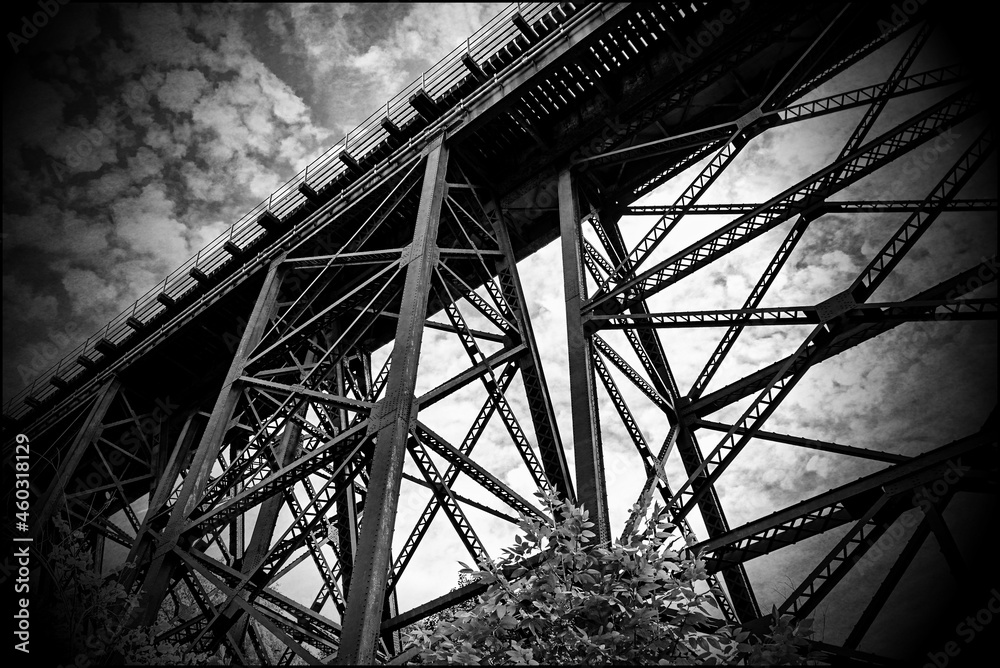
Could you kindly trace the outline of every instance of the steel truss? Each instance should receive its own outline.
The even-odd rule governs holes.
[[[424,160],[422,178],[403,177],[393,192],[405,190],[419,194],[412,243],[402,248],[381,249],[377,226],[362,240],[357,235],[328,257],[300,260],[293,251],[271,267],[227,377],[189,468],[203,474],[186,476],[176,492],[149,513],[132,552],[153,554],[148,566],[132,576],[148,601],[141,623],[152,621],[177,574],[197,573],[228,597],[226,603],[204,610],[164,636],[242,651],[247,618],[267,629],[288,646],[282,662],[294,655],[314,661],[304,644],[328,653],[343,651],[339,624],[310,622],[329,599],[346,623],[345,639],[378,638],[383,613],[356,613],[350,605],[382,607],[438,510],[443,510],[475,562],[489,559],[451,486],[463,472],[494,498],[497,516],[515,520],[518,513],[540,514],[535,506],[469,457],[491,416],[498,414],[538,488],[574,497],[526,312],[512,252],[496,203],[482,197],[440,141]],[[432,293],[444,307],[453,332],[469,355],[469,368],[418,398],[413,393],[421,332]],[[419,420],[418,411],[475,382],[487,391],[485,404],[461,444],[454,446]],[[392,564],[383,533],[392,526],[405,452],[409,452],[433,497]],[[311,607],[292,606],[268,588],[294,565],[311,560],[323,582]],[[390,317],[399,323],[392,358],[373,381],[368,370],[370,353],[358,344],[394,301],[399,307]],[[520,370],[537,442],[529,441],[506,397]],[[330,304],[329,291],[340,288],[344,255],[374,262],[367,275]],[[501,348],[485,355],[459,306],[477,311],[496,330],[481,337]],[[282,296],[294,268],[307,263],[314,268],[303,291]],[[238,530],[241,518],[253,508],[260,508],[249,543]],[[292,523],[279,537],[271,538],[282,505],[291,511]],[[389,195],[370,217],[380,218],[402,202]],[[392,636],[380,639],[382,657],[400,650]],[[442,472],[429,456],[431,451],[448,463]],[[477,292],[469,286],[470,276],[487,286]],[[359,631],[354,624],[364,619],[374,625]],[[358,555],[380,556],[381,562],[361,560]],[[212,544],[218,546],[220,557],[208,556]],[[361,359],[360,378],[353,362]]]
[[[700,543],[711,572],[723,575],[736,618],[751,625],[765,622],[743,567],[745,561],[848,523],[854,526],[778,609],[802,617],[808,616],[908,506],[902,493],[912,494],[918,482],[884,493],[871,482],[885,476],[911,480],[919,462],[932,461],[939,477],[949,453],[975,452],[984,471],[997,471],[992,425],[959,443],[915,458],[764,430],[767,419],[811,367],[905,322],[996,319],[996,298],[968,297],[977,266],[907,300],[880,303],[867,301],[936,219],[950,211],[996,211],[995,199],[962,199],[959,193],[996,148],[992,127],[984,129],[923,200],[834,200],[832,196],[983,110],[973,87],[960,88],[876,137],[869,133],[890,100],[918,88],[962,81],[961,67],[951,66],[911,75],[908,71],[933,31],[925,22],[908,34],[908,48],[883,82],[801,103],[796,98],[828,79],[830,72],[815,76],[789,94],[782,93],[796,67],[747,102],[754,106],[739,119],[643,142],[629,141],[573,163],[588,171],[580,181],[571,169],[562,173],[559,194],[567,301],[575,435],[592,433],[590,451],[602,451],[596,400],[588,395],[598,377],[640,458],[647,479],[626,526],[636,524],[656,488],[684,534],[689,532],[688,518],[697,507],[709,536]],[[730,530],[715,490],[724,472],[753,438],[892,464],[886,471],[777,513],[771,518]],[[828,165],[764,203],[702,204],[698,202],[755,136],[775,128],[858,105],[866,109],[839,155]],[[761,302],[801,238],[818,219],[837,214],[876,214],[905,212],[909,216],[848,288],[815,305],[760,308]],[[648,301],[679,281],[697,279],[697,271],[786,221],[792,226],[741,308],[650,313]],[[706,396],[705,390],[746,327],[804,325],[812,329],[794,354]],[[657,380],[671,377],[668,366],[652,364],[647,345],[660,329],[724,327],[726,332],[689,390],[682,394],[672,381],[656,387]],[[667,180],[690,168],[695,174],[673,205],[633,206],[636,191],[620,178],[621,188],[599,193],[586,181],[600,181],[605,172],[683,150],[695,150],[664,173]],[[658,455],[653,453],[604,360],[610,361],[670,421],[671,430]],[[684,249],[657,260],[655,251],[688,215],[728,216],[730,221]],[[861,658],[856,648],[914,554],[908,550],[858,622],[842,653]],[[630,250],[610,240],[624,237],[621,216],[657,216],[657,220]],[[916,537],[918,548],[932,521],[944,533],[952,573],[961,572],[961,556],[936,510]],[[642,368],[632,367],[598,332],[603,329],[623,331]],[[705,417],[755,393],[756,397],[734,424],[712,422]],[[689,477],[671,490],[662,464],[677,449]],[[714,448],[702,450],[694,440],[694,431],[707,427],[725,434]],[[581,487],[581,498],[601,513],[606,491]],[[808,48],[823,48],[824,38],[838,29],[836,20]],[[836,71],[870,52],[862,48]],[[729,603],[720,595],[720,607],[727,617]],[[589,223],[595,243],[581,233]],[[588,298],[586,274],[594,286]],[[820,648],[833,657],[834,645]],[[834,224],[850,224],[843,215]],[[574,340],[582,352],[574,358]]]
[[[166,396],[124,362],[87,380],[36,424],[33,440],[45,454],[31,535],[43,543],[57,514],[89,532],[99,556],[107,539],[128,548],[127,566],[114,575],[143,602],[130,624],[169,620],[161,637],[224,653],[234,663],[364,663],[406,659],[401,629],[484,591],[474,583],[415,606],[398,598],[416,556],[429,553],[435,529],[451,531],[472,562],[488,562],[491,549],[472,509],[516,526],[517,515],[545,515],[529,497],[483,466],[483,449],[510,446],[534,491],[553,491],[586,505],[604,542],[622,530],[611,522],[622,489],[608,480],[614,444],[628,444],[638,510],[625,520],[625,531],[638,524],[656,494],[684,535],[696,535],[722,621],[759,626],[766,622],[746,562],[836,529],[842,536],[777,608],[799,617],[810,616],[905,512],[922,512],[921,522],[841,645],[817,643],[826,656],[879,661],[859,648],[922,544],[933,532],[954,575],[964,579],[963,557],[941,514],[954,496],[996,490],[995,416],[961,438],[921,454],[905,454],[768,430],[767,420],[814,366],[910,322],[936,328],[996,318],[996,298],[972,293],[983,283],[981,267],[968,267],[906,298],[872,299],[920,240],[943,215],[995,216],[998,200],[962,192],[993,154],[994,132],[982,119],[983,98],[960,63],[913,69],[935,30],[920,12],[886,31],[856,30],[876,10],[778,3],[751,11],[690,65],[677,66],[675,45],[717,14],[721,4],[581,7],[566,3],[538,8],[538,20],[513,19],[518,32],[482,64],[466,56],[461,83],[432,97],[423,89],[409,101],[418,116],[403,128],[386,117],[379,162],[341,153],[355,186],[338,191],[318,180],[297,186],[298,206],[286,215],[261,214],[261,254],[230,244],[234,275],[171,324],[193,328],[199,314],[239,313],[240,327],[223,335],[228,351],[196,388],[177,383]],[[732,527],[721,494],[735,460],[761,442],[808,449],[884,468],[758,519]],[[820,168],[765,201],[712,203],[711,189],[743,160],[758,137],[853,110],[858,119],[841,150]],[[814,304],[763,306],[804,237],[820,226],[851,226],[876,220],[898,225],[847,288]],[[522,285],[517,262],[558,237],[566,308],[573,464],[567,460],[529,313],[530,285]],[[706,266],[780,227],[784,236],[741,306],[669,311],[668,288],[697,282]],[[961,150],[922,197],[854,198],[851,186],[880,174],[956,127],[963,128]],[[719,383],[717,376],[748,327],[802,325],[798,349],[738,380]],[[686,353],[668,346],[662,332],[675,328],[725,328],[690,387],[681,386],[671,366]],[[903,42],[902,54],[885,79],[833,93],[838,75],[880,49]],[[429,389],[417,391],[421,346],[430,334],[446,338],[462,356],[459,370],[434,377]],[[477,396],[479,411],[462,417],[464,438],[449,440],[427,415],[458,396]],[[973,471],[932,504],[913,504],[960,456]],[[681,249],[667,251],[691,215],[727,217]],[[415,523],[403,526],[398,507],[403,489],[424,494]],[[640,197],[684,176],[674,204],[638,204]],[[279,591],[292,579],[314,586],[304,602]],[[915,101],[905,118],[882,113],[888,106]],[[718,420],[714,415],[746,399],[740,415]],[[641,235],[634,234],[636,215],[657,217]],[[599,420],[602,406],[614,411],[623,429]],[[134,354],[155,355],[153,338]]]

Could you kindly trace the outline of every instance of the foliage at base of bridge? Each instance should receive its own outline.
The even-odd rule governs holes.
[[[407,634],[407,643],[419,649],[413,663],[506,665],[513,664],[613,664],[668,665],[675,663],[807,664],[816,658],[808,653],[811,620],[799,621],[773,613],[768,633],[757,635],[718,622],[713,616],[713,594],[697,583],[706,579],[705,563],[690,549],[694,536],[685,537],[683,547],[675,547],[679,540],[663,509],[655,507],[644,528],[636,527],[614,544],[595,544],[587,511],[557,497],[540,495],[556,522],[521,516],[516,542],[496,564],[480,564],[481,571],[465,567],[461,572],[490,586],[473,609],[456,610],[434,628],[416,627]],[[543,553],[543,561],[530,571],[522,567],[509,571],[528,555]]]
[[[120,658],[125,665],[209,665],[221,663],[217,657],[204,653],[193,652],[172,641],[156,641],[157,635],[168,628],[165,618],[152,627],[127,628],[124,623],[136,610],[139,604],[113,577],[104,578],[95,570],[92,552],[81,530],[72,531],[65,521],[57,518],[54,522],[60,536],[43,562],[44,604],[39,612],[45,633],[43,653],[57,664],[81,668],[108,663],[113,658]]]

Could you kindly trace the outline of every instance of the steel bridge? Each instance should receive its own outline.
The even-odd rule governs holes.
[[[4,407],[4,437],[28,433],[34,455],[31,536],[42,545],[57,514],[86,529],[99,556],[109,541],[124,546],[133,565],[116,573],[145,603],[133,623],[150,623],[165,608],[174,624],[162,637],[211,648],[223,645],[234,662],[386,662],[404,652],[398,630],[483,591],[473,584],[403,610],[394,592],[432,525],[442,515],[473,560],[489,558],[469,513],[474,508],[506,521],[541,512],[535,502],[489,471],[475,450],[490,421],[499,422],[535,487],[584,502],[605,541],[622,531],[609,520],[606,448],[612,425],[600,422],[600,405],[613,407],[636,454],[632,478],[644,482],[639,499],[659,496],[679,525],[697,531],[722,620],[750,624],[764,617],[746,563],[827,532],[835,538],[778,609],[806,618],[957,459],[974,471],[919,508],[919,522],[887,574],[869,590],[844,642],[816,644],[826,656],[880,662],[884,658],[859,648],[909,565],[933,535],[960,582],[969,571],[942,515],[952,497],[996,494],[995,413],[980,416],[958,439],[913,455],[767,431],[766,421],[812,367],[911,322],[995,320],[996,298],[970,295],[996,277],[981,266],[954,267],[951,275],[895,301],[870,300],[937,218],[972,211],[995,228],[996,194],[969,198],[961,190],[990,161],[995,139],[975,72],[961,59],[924,66],[935,24],[930,4],[737,2],[553,3],[511,6],[178,270]],[[752,441],[776,442],[876,464],[875,472],[739,526],[730,526],[716,484]],[[857,119],[838,154],[766,201],[702,203],[702,196],[759,137],[783,137],[782,128],[853,110]],[[814,304],[763,307],[769,290],[807,231],[833,218],[842,226],[880,215],[893,231],[847,288]],[[560,435],[518,262],[558,239],[564,288],[572,433]],[[672,286],[699,281],[701,269],[776,229],[782,236],[741,307],[724,310],[651,312],[651,299]],[[961,150],[926,193],[858,198],[851,186],[927,146],[955,127],[963,127]],[[804,334],[798,347],[739,380],[711,382],[747,327],[797,325]],[[686,352],[664,344],[665,329],[719,327],[724,333],[689,389],[680,386],[670,365]],[[423,333],[429,329],[454,338],[469,359],[460,370],[418,394],[416,382]],[[420,413],[473,388],[484,396],[461,441],[437,433]],[[845,71],[890,47],[897,55],[884,79],[854,87]],[[402,481],[431,490],[415,526],[396,526]],[[276,589],[298,567],[313,568],[321,584],[310,600],[297,600]],[[688,246],[673,244],[671,233],[697,215],[726,217]],[[635,206],[640,197],[680,182],[673,205]],[[638,423],[653,410],[666,426],[652,443]],[[634,243],[622,220],[653,219]],[[454,485],[461,476],[492,502],[477,501]],[[272,656],[260,637],[264,628],[287,648]],[[685,474],[668,476],[665,461],[676,451]],[[911,102],[905,116],[881,113],[903,98]],[[737,405],[732,421],[721,422],[712,414]],[[226,595],[221,605],[209,599],[205,583]],[[392,351],[380,366],[372,354],[389,344]],[[182,612],[181,590],[197,604]]]

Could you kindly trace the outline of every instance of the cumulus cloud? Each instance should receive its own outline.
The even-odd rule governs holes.
[[[246,38],[254,28],[254,12],[236,8],[152,6],[116,6],[103,12],[77,11],[79,20],[40,36],[33,67],[15,67],[8,82],[15,94],[4,96],[5,284],[14,285],[6,276],[16,276],[17,298],[8,289],[4,301],[35,317],[55,313],[52,303],[82,319],[80,338],[155,284],[333,142],[333,132],[320,124],[301,94],[272,71],[270,52]],[[5,379],[5,398],[21,387],[19,378]],[[46,307],[23,308],[37,294],[44,294]],[[29,339],[42,331],[22,331]]]
[[[96,311],[104,311],[108,304],[117,304],[119,296],[117,287],[100,276],[94,270],[70,268],[65,271],[62,284],[69,296],[74,309],[77,315]]]
[[[377,5],[363,8],[359,5],[288,5],[269,10],[266,21],[271,33],[279,37],[282,52],[301,65],[316,96],[315,108],[326,122],[346,132],[453,49],[500,10],[503,5],[490,3],[453,4],[415,3]]]
[[[164,83],[156,92],[157,97],[162,105],[171,111],[178,112],[188,111],[196,101],[209,86],[209,82],[201,72],[195,69],[183,70],[171,70],[166,76]]]

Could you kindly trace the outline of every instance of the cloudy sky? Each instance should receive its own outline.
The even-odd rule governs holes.
[[[247,5],[219,3],[204,5],[89,5],[69,3],[30,41],[11,44],[12,65],[5,70],[3,175],[4,401],[17,393],[38,371],[53,363],[196,252],[459,43],[499,10],[499,5]]]
[[[501,5],[87,5],[71,3],[17,50],[5,75],[4,115],[3,290],[4,401],[173,270],[500,10]],[[906,324],[812,370],[768,422],[768,430],[905,454],[923,452],[978,429],[996,399],[996,323],[928,323]],[[883,464],[754,440],[719,482],[720,497],[733,527],[881,468]],[[812,224],[761,306],[813,305],[845,289],[905,218],[904,214],[827,215]],[[763,202],[833,159],[864,111],[856,110],[775,130],[756,138],[701,202]],[[946,213],[925,235],[871,301],[903,299],[996,255],[996,213]],[[563,436],[571,448],[564,309],[558,245],[551,245],[522,263],[521,270]],[[650,311],[738,308],[789,228],[786,224],[651,299]],[[918,151],[835,198],[922,198],[981,131],[982,117],[957,127],[934,155]],[[461,549],[449,526],[439,518],[425,550],[414,561],[401,587],[402,605],[415,605],[450,589]],[[780,601],[842,534],[841,530],[747,565],[763,607]],[[600,387],[613,528],[620,528],[642,482],[634,450]],[[746,330],[707,390],[721,387],[796,349],[808,329],[759,327]],[[668,330],[661,335],[682,390],[688,390],[724,330]],[[478,450],[482,463],[524,494],[531,483],[495,419]],[[912,32],[811,95],[820,96],[883,80],[904,50]],[[462,354],[453,337],[435,331],[426,335],[418,391],[434,386]],[[445,436],[459,441],[469,424],[453,417],[479,408],[482,388],[472,388],[420,417]],[[655,408],[618,375],[618,383],[654,451],[662,441],[667,423]],[[666,257],[729,221],[721,217],[690,217],[657,249],[649,263]],[[955,89],[947,88],[894,101],[868,137],[873,137]],[[473,509],[468,511],[490,552],[496,555],[512,534],[501,521]],[[945,41],[935,34],[910,73],[953,62]],[[997,197],[994,157],[959,196]],[[404,483],[399,526],[411,527],[427,496]],[[639,203],[672,203],[702,164]],[[841,640],[851,626],[835,609],[818,611],[831,641]],[[621,221],[627,244],[636,244],[654,220],[636,217]],[[318,581],[305,575],[282,590],[309,598]],[[729,424],[738,419],[749,398],[710,417]],[[890,609],[909,610],[921,600],[906,596],[890,599]],[[623,336],[607,331],[601,335],[631,360]],[[675,490],[685,478],[675,457],[667,465]],[[722,435],[703,430],[699,436],[706,453]],[[523,401],[514,401],[523,426],[531,433]],[[465,480],[456,490],[486,500]],[[957,501],[945,516],[951,521],[965,511]],[[891,638],[867,647],[889,652]],[[994,296],[996,288],[987,285],[973,296]],[[942,567],[930,554],[924,573]],[[792,586],[781,586],[777,573],[789,576]],[[960,546],[971,537],[959,531]]]

